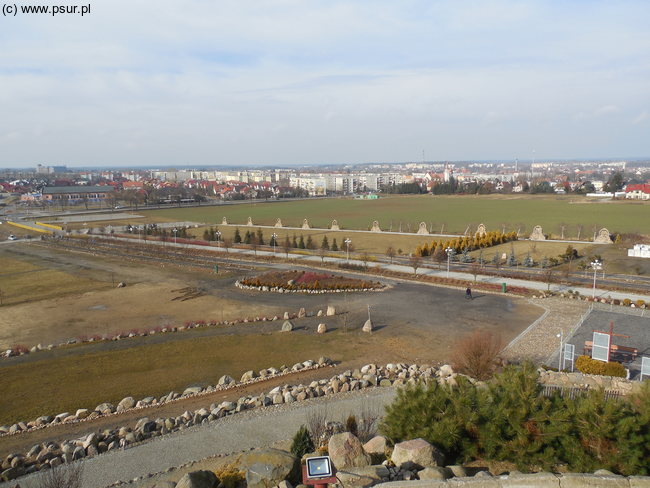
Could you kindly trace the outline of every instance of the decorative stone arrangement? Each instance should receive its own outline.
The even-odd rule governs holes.
[[[196,321],[187,321],[183,326],[172,326],[158,327],[154,329],[139,331],[122,332],[111,336],[92,337],[81,339],[73,339],[57,344],[50,344],[46,346],[39,344],[29,348],[20,346],[8,349],[0,354],[0,359],[23,355],[70,345],[80,343],[90,343],[102,341],[113,341],[166,333],[173,333],[196,328],[212,326],[229,326],[246,323],[254,322],[275,321],[280,320],[280,316],[260,316],[230,320],[218,321],[214,320],[206,321],[202,320]],[[284,320],[296,318],[301,318],[314,315],[317,312],[305,312],[304,307],[297,313],[284,312]]]
[[[361,292],[378,291],[381,289],[373,288],[360,288],[342,289],[320,290],[296,289],[286,289],[282,287],[256,286],[243,284],[236,280],[235,286],[241,289],[248,290],[254,290],[267,292],[286,293],[296,293],[319,294],[333,293],[354,292]]]
[[[204,387],[195,386],[186,388],[183,393],[171,392],[157,399],[149,396],[137,401],[131,397],[124,398],[115,406],[108,402],[100,403],[94,410],[84,409],[76,409],[75,413],[66,412],[55,415],[45,415],[29,422],[19,422],[9,426],[0,426],[0,438],[6,435],[13,435],[67,423],[76,423],[93,420],[100,417],[123,413],[129,411],[165,404],[185,398],[206,395],[218,391],[224,391],[291,374],[296,372],[316,369],[334,364],[329,358],[321,357],[316,361],[310,360],[294,364],[291,368],[284,366],[277,368],[272,367],[264,369],[257,373],[251,370],[244,373],[240,381],[236,381],[228,375],[221,376],[216,385]]]
[[[420,222],[417,233],[419,235],[428,235],[430,234],[426,226],[426,223],[424,222]]]
[[[601,228],[603,229],[600,229],[597,235],[594,239],[594,243],[608,244],[612,244],[613,242],[612,241],[610,232],[605,228]]]
[[[252,408],[289,403],[345,392],[377,387],[402,386],[419,382],[437,381],[443,384],[455,385],[457,374],[447,365],[437,368],[427,365],[409,365],[398,363],[379,366],[370,363],[359,369],[346,371],[329,379],[313,381],[308,385],[282,385],[258,396],[244,396],[233,402],[224,402],[194,411],[188,411],[177,417],[151,419],[147,417],[141,418],[133,429],[124,427],[89,434],[84,437],[60,442],[48,442],[36,445],[27,452],[10,454],[1,464],[5,470],[1,474],[14,479],[20,476],[92,456],[172,432],[185,429],[193,425],[202,424]],[[142,399],[148,404],[137,407],[138,401],[132,408],[141,408],[160,403],[217,391],[218,385],[203,389],[198,387],[186,389],[182,394],[172,392],[157,400]],[[117,407],[110,404],[102,404],[83,418],[87,420],[104,415],[116,415],[120,404],[131,405],[135,400],[128,397],[119,402]],[[283,374],[331,365],[331,360],[321,357],[317,362],[307,360],[277,374]],[[244,383],[235,384],[232,378],[225,376],[219,380],[222,389],[233,388]],[[70,416],[66,413],[56,416],[62,420],[78,422],[82,419],[66,420]],[[14,434],[21,432],[14,427]],[[247,371],[242,380],[251,373]],[[249,381],[260,381],[260,377]],[[6,469],[13,469],[8,474]],[[40,426],[31,428],[44,428]]]
[[[484,237],[487,233],[486,226],[482,223],[478,225],[475,235],[479,237]]]
[[[540,225],[536,225],[533,229],[533,230],[529,238],[530,240],[537,241],[542,241],[546,240],[546,236],[544,234],[541,226]]]
[[[307,219],[304,219],[301,227],[302,229],[306,229],[307,230],[312,228],[310,226]]]
[[[332,220],[332,221],[331,225],[330,230],[335,231],[339,231],[340,229],[340,227],[337,221],[338,220]]]
[[[282,228],[283,227],[282,222],[280,218],[278,218],[275,223],[274,227],[278,228]]]
[[[373,221],[372,226],[370,231],[373,232],[382,232],[378,221]]]

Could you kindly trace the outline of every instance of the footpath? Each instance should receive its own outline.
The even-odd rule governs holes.
[[[358,416],[362,411],[383,412],[383,407],[393,401],[397,389],[390,387],[379,387],[374,389],[357,391],[286,404],[250,410],[160,437],[123,450],[109,451],[101,455],[84,460],[82,487],[87,488],[103,488],[117,481],[128,481],[141,476],[158,473],[183,464],[213,456],[230,454],[254,448],[263,447],[292,438],[300,426],[307,423],[310,415],[323,414],[331,421],[344,421],[351,413]],[[0,488],[12,488],[19,482],[21,488],[40,488],[37,473],[10,482],[0,483]]]
[[[581,286],[554,284],[549,285],[543,282],[531,280],[505,278],[497,276],[487,276],[478,274],[475,282],[500,285],[504,283],[508,286],[524,287],[542,292],[549,290],[553,292],[565,292],[571,290],[585,296],[594,296],[598,298],[609,298],[622,300],[627,298],[633,301],[640,300],[650,301],[650,292],[642,291],[635,292],[602,290]],[[150,245],[173,247],[185,249],[194,249],[222,253],[227,256],[231,255],[269,257],[276,255],[282,256],[284,253],[280,251],[276,252],[261,250],[254,251],[246,249],[232,248],[225,249],[217,247],[180,243],[176,243],[172,240],[164,242],[150,240],[137,242],[145,242]],[[311,266],[326,263],[337,265],[343,263],[361,266],[367,264],[360,260],[339,258],[327,256],[322,258],[318,256],[297,254],[290,254],[291,259],[306,266]],[[463,272],[442,270],[425,267],[418,267],[417,276],[431,276],[443,278],[450,278],[474,282],[474,274]],[[407,274],[413,274],[413,268],[405,265],[379,262],[371,262],[373,267]],[[133,239],[116,237],[115,239],[133,243]]]

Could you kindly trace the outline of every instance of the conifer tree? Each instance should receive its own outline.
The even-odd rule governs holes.
[[[329,243],[326,234],[323,238],[321,245],[321,249],[328,250],[330,249]]]
[[[331,248],[332,251],[337,251],[339,250],[336,238],[334,238],[333,241]]]
[[[233,241],[236,244],[238,244],[242,242],[242,241],[239,228],[237,227],[235,230]]]

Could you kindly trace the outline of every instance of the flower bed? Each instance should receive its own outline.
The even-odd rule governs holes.
[[[265,291],[305,292],[342,291],[366,291],[379,290],[386,287],[379,282],[376,282],[340,276],[322,272],[304,271],[287,271],[285,272],[271,272],[255,277],[243,279],[238,282],[238,286],[245,288],[253,288]]]

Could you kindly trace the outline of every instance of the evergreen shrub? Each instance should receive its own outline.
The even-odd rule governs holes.
[[[421,437],[437,447],[446,455],[446,464],[457,464],[474,460],[510,462],[523,471],[556,470],[560,469],[576,472],[592,472],[597,469],[607,469],[623,475],[649,475],[650,469],[650,382],[646,382],[638,394],[616,400],[607,399],[601,390],[572,398],[555,393],[550,396],[543,396],[536,369],[531,363],[521,366],[509,366],[487,384],[472,384],[467,378],[459,377],[457,386],[440,385],[436,380],[425,384],[412,385],[398,391],[396,400],[388,408],[380,429],[394,443]]]

